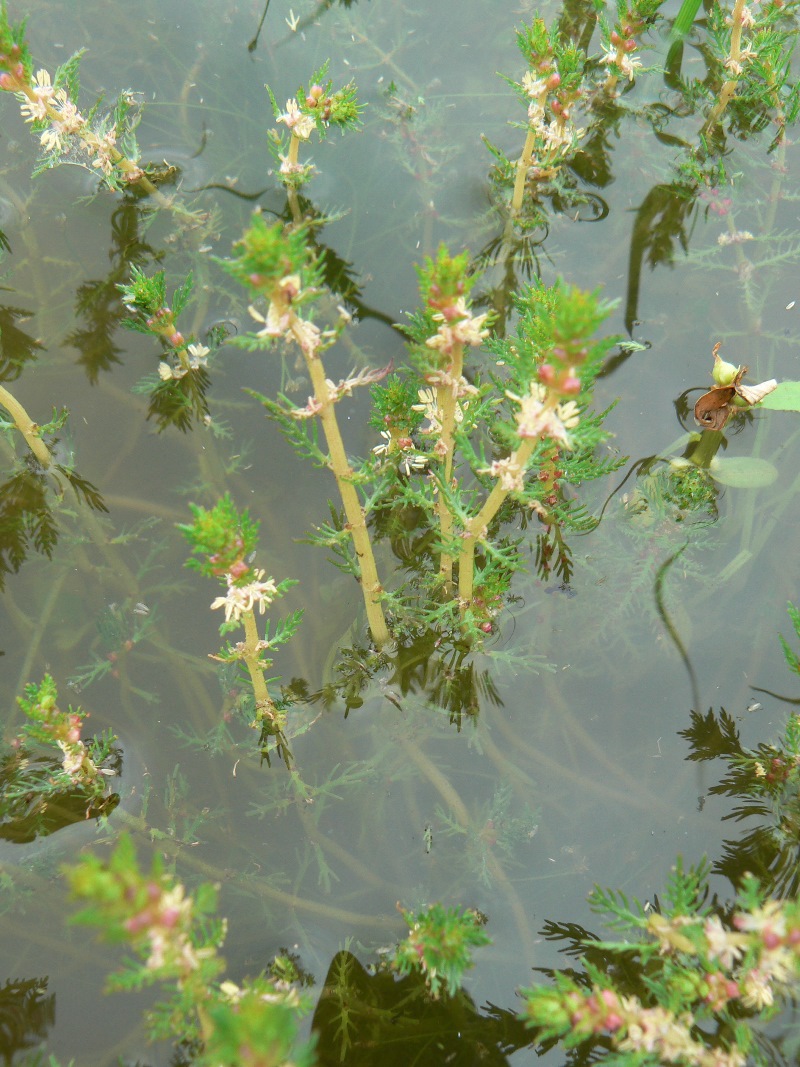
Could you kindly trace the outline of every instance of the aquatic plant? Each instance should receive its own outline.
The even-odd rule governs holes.
[[[244,628],[244,641],[227,644],[214,658],[224,664],[244,663],[253,692],[255,709],[252,727],[262,730],[262,737],[275,737],[279,753],[288,764],[291,757],[284,735],[286,712],[278,706],[270,694],[265,673],[273,662],[266,653],[291,639],[299,626],[303,612],[299,609],[277,625],[271,636],[268,624],[263,639],[259,632],[256,614],[264,615],[267,608],[297,582],[290,578],[276,583],[273,578],[265,578],[265,571],[251,564],[257,548],[259,523],[252,521],[247,510],[239,512],[229,497],[225,497],[209,510],[190,504],[194,522],[178,526],[195,555],[185,564],[190,568],[224,583],[227,591],[212,602],[211,609],[224,609],[225,619],[219,628],[222,635]]]
[[[200,1064],[277,1063],[313,1064],[312,1044],[298,1042],[297,1020],[308,1009],[308,1000],[294,985],[290,961],[284,960],[274,975],[265,972],[239,985],[219,978],[226,966],[219,952],[225,937],[226,923],[217,917],[217,888],[203,883],[189,893],[165,872],[162,860],[156,854],[148,871],[140,867],[131,838],[122,834],[106,862],[90,854],[65,870],[73,896],[84,905],[72,921],[97,926],[105,940],[125,944],[135,955],[122,972],[110,977],[109,989],[134,990],[157,984],[165,987],[169,998],[149,1013],[150,1034],[155,1039],[180,1035],[183,1045],[194,1050],[193,1062]]]
[[[661,87],[660,60],[645,69],[645,51],[670,24],[651,4],[565,9],[547,22],[536,16],[530,29],[544,41],[516,86],[527,116],[504,165],[498,164],[501,261],[460,251],[477,237],[472,214],[468,220],[448,218],[457,197],[435,203],[431,177],[449,194],[464,171],[483,190],[458,153],[456,99],[413,71],[401,48],[384,49],[383,25],[346,36],[368,60],[357,75],[372,92],[384,91],[393,112],[392,135],[401,154],[395,169],[377,153],[352,176],[381,182],[380,210],[418,249],[421,308],[405,322],[409,356],[398,356],[396,328],[374,347],[345,320],[351,315],[390,326],[399,308],[414,306],[396,272],[402,303],[373,309],[364,296],[369,270],[382,286],[396,285],[376,268],[342,252],[369,211],[353,196],[352,232],[326,242],[325,228],[335,220],[299,195],[310,172],[302,153],[315,132],[325,135],[336,94],[324,67],[282,108],[273,100],[279,130],[268,135],[282,189],[252,193],[244,188],[244,155],[264,132],[263,110],[252,117],[244,94],[215,111],[230,118],[238,146],[224,158],[225,181],[209,181],[205,194],[264,202],[230,261],[212,260],[217,236],[188,248],[191,262],[174,263],[174,232],[158,246],[167,219],[146,210],[114,168],[112,271],[76,292],[83,330],[68,333],[81,346],[79,362],[109,407],[123,392],[96,371],[111,369],[119,350],[111,338],[126,309],[133,327],[156,342],[157,362],[135,388],[149,395],[149,416],[164,434],[148,442],[147,492],[115,495],[114,509],[135,508],[166,530],[96,527],[87,559],[85,526],[56,481],[27,458],[36,484],[71,518],[57,580],[9,591],[14,630],[29,652],[68,660],[76,685],[103,678],[147,771],[126,782],[126,803],[113,818],[88,827],[97,849],[114,838],[121,824],[156,846],[175,877],[163,882],[160,899],[194,877],[231,883],[257,905],[256,922],[305,946],[314,944],[309,918],[358,937],[360,954],[399,935],[384,906],[402,893],[410,923],[431,936],[425,964],[438,983],[438,1001],[425,999],[419,939],[408,949],[408,974],[371,964],[368,976],[351,952],[337,953],[319,1017],[332,1004],[335,1053],[367,1048],[425,1029],[431,1044],[405,1060],[424,1058],[431,1046],[485,1059],[485,1048],[519,1049],[542,1035],[524,1032],[513,1011],[492,1006],[481,1015],[461,983],[468,970],[447,971],[447,946],[425,924],[434,907],[446,913],[440,931],[454,930],[464,908],[457,903],[489,889],[515,927],[509,959],[536,962],[528,890],[549,877],[573,881],[590,861],[572,847],[559,820],[592,790],[603,802],[625,807],[634,796],[649,813],[661,799],[642,785],[642,753],[619,755],[617,737],[629,732],[623,677],[638,663],[656,676],[656,651],[642,622],[651,617],[688,660],[694,604],[713,584],[715,604],[735,602],[736,584],[727,579],[766,544],[798,486],[765,497],[737,492],[732,465],[710,462],[729,444],[778,478],[777,454],[794,443],[784,418],[779,447],[766,448],[766,428],[779,420],[759,413],[779,402],[796,411],[786,385],[721,429],[708,429],[667,448],[649,440],[645,423],[673,398],[667,394],[671,370],[683,394],[675,402],[677,421],[691,420],[690,390],[700,386],[706,367],[684,379],[668,360],[640,362],[648,402],[635,428],[649,455],[636,460],[623,496],[584,483],[605,476],[624,461],[608,442],[612,422],[602,408],[621,393],[627,411],[645,343],[657,358],[658,325],[638,322],[641,267],[672,263],[684,252],[698,271],[698,284],[681,292],[687,327],[724,337],[735,369],[721,407],[734,409],[740,362],[759,366],[758,380],[778,374],[781,349],[792,333],[778,323],[770,268],[797,256],[792,236],[776,229],[791,189],[779,175],[787,164],[786,137],[758,158],[760,129],[773,117],[780,133],[793,114],[786,36],[778,57],[764,57],[784,66],[763,78],[761,104],[744,101],[746,71],[715,128],[695,138],[684,132],[704,123],[731,71],[729,38],[714,40],[718,4],[692,40],[704,61]],[[336,472],[347,511],[338,501],[311,537],[326,547],[364,596],[372,638],[362,634],[341,586],[309,568],[300,591],[313,632],[294,647],[296,674],[278,696],[256,607],[266,606],[279,584],[262,573],[252,526],[269,547],[273,572],[286,534],[287,489],[274,474],[283,464],[266,427],[251,432],[244,400],[224,389],[241,366],[262,392],[256,396],[303,458]],[[610,949],[597,981],[574,977],[567,1004],[588,1033],[612,1001],[626,1012],[627,1037],[664,1019],[681,1050],[699,1062],[735,1054],[726,1019],[702,1052],[704,1042],[676,1013],[684,1004],[710,1033],[719,1017],[695,985],[700,1002],[656,1003],[645,986],[624,990],[604,984],[619,958]],[[214,604],[229,616],[221,628],[228,637],[239,627],[218,658],[218,693],[211,665],[179,613],[187,599],[164,566],[185,506],[172,497],[204,502],[195,510],[196,568],[220,584]],[[567,233],[608,207],[592,189],[656,180],[635,211],[626,323],[642,344],[607,339],[628,239],[593,240],[602,228],[583,228],[590,255],[570,259]],[[301,354],[291,380],[283,363],[281,393],[270,392],[271,368],[237,361],[205,328],[225,315],[231,332],[241,325],[249,301],[254,332],[238,339],[245,352],[271,347]],[[779,841],[780,776],[791,794],[792,739],[775,742],[774,751],[741,747],[751,779],[761,766],[777,797],[773,823]],[[644,904],[648,925],[634,929],[636,942],[651,946],[647,964],[681,979],[680,966],[697,971],[699,953],[669,954],[663,927]],[[30,257],[44,308],[58,309],[75,273],[54,262],[54,287],[35,239],[23,254]],[[186,68],[179,110],[184,137],[204,98],[189,95],[213,67],[213,78],[230,86],[217,57]],[[301,745],[302,771],[259,774],[259,754],[315,725]],[[110,484],[143,430],[145,409],[131,401],[131,439],[94,453]],[[724,980],[737,981],[725,1010],[758,1033],[760,1015],[741,1005],[762,959],[752,945],[751,969]],[[223,1053],[196,1010],[188,1029],[215,1050],[215,1062],[239,1062],[242,1032],[234,1021]],[[168,711],[179,720],[167,726],[192,750],[184,768],[158,768]],[[708,291],[730,278],[738,289],[735,304],[718,333]],[[25,865],[13,873],[40,906],[60,903],[52,886]],[[694,549],[738,539],[722,576],[702,564]],[[54,350],[52,318],[19,342],[22,355]],[[396,18],[394,44],[409,46],[407,10],[364,4],[377,19]],[[68,142],[54,163],[81,161],[103,172],[102,154]],[[613,662],[612,692],[597,692],[591,645]],[[752,866],[767,894],[783,896],[776,862]],[[589,686],[595,734],[571,705],[575,688]],[[215,262],[230,270],[252,296],[226,290],[212,278]],[[238,712],[262,730],[261,745],[240,741]],[[62,427],[26,428],[52,453]],[[261,1031],[260,1006],[244,998],[240,1017]],[[244,810],[258,819],[240,843],[232,831]],[[3,311],[3,354],[21,310]],[[505,679],[523,671],[559,670],[513,687]],[[624,1023],[588,1036],[607,1050]],[[360,106],[351,83],[342,99],[355,126]],[[223,782],[252,790],[245,804],[235,806]],[[727,680],[752,669],[750,661],[719,665]],[[131,679],[129,653],[147,673],[147,690]],[[142,702],[165,697],[163,713],[142,716]],[[341,170],[330,187],[340,203],[349,197]],[[400,188],[404,152],[417,181]],[[483,91],[482,122],[501,94]],[[136,227],[148,221],[153,248],[145,250]],[[543,874],[532,850],[553,847]],[[308,404],[289,400],[309,376]],[[718,918],[728,937],[739,934],[722,907]],[[373,405],[349,397],[368,384]],[[605,517],[599,538],[577,540]],[[34,219],[54,181],[25,214]],[[158,627],[158,607],[167,607],[170,627]],[[346,27],[365,13],[338,11]],[[2,442],[25,442],[11,424]],[[75,366],[57,384],[64,389],[77,378]],[[701,224],[720,220],[723,240]],[[497,102],[495,131],[509,117]],[[771,811],[772,792],[752,801]],[[595,938],[575,948],[590,959]],[[776,999],[790,987],[779,981],[770,986]],[[51,121],[35,135],[63,133]],[[125,354],[135,381],[135,345]],[[699,330],[693,302],[705,304]],[[554,740],[571,753],[554,759]],[[363,525],[366,535],[358,544],[351,531]],[[156,128],[168,109],[153,109]]]
[[[416,914],[410,911],[402,911],[409,928],[408,937],[396,945],[391,956],[392,966],[403,976],[417,969],[423,973],[431,995],[435,998],[445,991],[451,998],[461,988],[465,972],[473,966],[471,950],[490,943],[490,938],[483,927],[485,919],[473,911],[447,908],[437,903]]]
[[[117,738],[109,731],[85,741],[82,736],[87,713],[71,706],[65,711],[59,708],[56,683],[48,673],[39,684],[29,683],[17,702],[26,720],[10,742],[4,742],[0,765],[0,807],[4,836],[19,840],[30,840],[39,833],[47,833],[74,820],[70,809],[81,810],[83,818],[94,818],[111,812],[119,798],[111,793],[109,779],[116,774]]]

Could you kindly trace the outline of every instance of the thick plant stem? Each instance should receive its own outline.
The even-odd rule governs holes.
[[[305,357],[316,400],[320,406],[319,414],[330,455],[329,463],[336,479],[345,511],[348,529],[351,536],[359,565],[361,584],[369,627],[376,645],[379,649],[389,643],[390,637],[380,597],[382,589],[368,532],[365,514],[352,481],[354,473],[348,461],[325,376],[321,359],[309,351],[301,336],[296,336]]]
[[[474,554],[477,541],[485,536],[484,532],[497,513],[510,492],[498,480],[480,510],[467,525],[464,536],[463,545],[459,559],[459,598],[462,614],[468,609],[472,601],[474,586]],[[514,453],[511,459],[514,466],[525,469],[537,442],[533,439],[524,439]]]
[[[259,664],[259,651],[258,647],[260,640],[254,610],[243,613],[241,619],[245,632],[245,639],[243,653],[243,658],[249,672],[255,698],[256,716],[256,725],[266,717],[280,727],[280,715],[269,694],[262,670]]]
[[[444,452],[442,479],[444,486],[449,488],[452,477],[454,450],[454,434],[456,422],[457,402],[453,387],[449,385],[437,385],[437,407],[440,414],[441,428],[439,443]],[[453,576],[453,556],[445,549],[452,535],[453,518],[444,493],[439,493],[437,505],[443,549],[440,561],[440,574],[444,581],[446,595],[450,595]],[[463,369],[463,345],[457,342],[453,347],[448,375],[454,383],[460,381]]]
[[[0,403],[10,414],[17,428],[23,436],[28,446],[42,467],[46,469],[52,465],[52,457],[48,449],[40,437],[38,425],[31,420],[24,408],[4,386],[0,385]]]
[[[530,166],[535,142],[535,131],[530,127],[527,132],[526,138],[521,156],[517,163],[515,180],[511,204],[511,213],[517,213],[521,209],[524,193],[527,173]]]

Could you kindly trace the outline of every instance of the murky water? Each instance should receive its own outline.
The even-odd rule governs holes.
[[[3,842],[2,979],[45,979],[55,1007],[37,1035],[56,1056],[83,1065],[167,1061],[168,1049],[145,1050],[141,997],[100,995],[119,954],[65,925],[71,908],[56,866],[96,839],[99,848],[129,826],[143,851],[164,833],[180,879],[219,879],[229,932],[225,953],[233,981],[262,968],[280,947],[293,948],[319,988],[337,951],[347,946],[365,966],[404,930],[395,902],[411,908],[436,899],[478,908],[488,916],[492,947],[481,951],[467,987],[476,1002],[516,1010],[515,989],[560,957],[539,932],[546,920],[593,924],[584,899],[596,881],[644,898],[660,892],[676,854],[716,856],[725,835],[723,801],[705,798],[714,773],[686,761],[689,710],[723,706],[739,720],[745,743],[773,736],[785,719],[782,700],[761,692],[753,714],[754,690],[789,691],[778,638],[798,579],[795,415],[763,412],[727,433],[726,457],[760,457],[775,465],[777,478],[763,489],[719,485],[719,521],[700,527],[681,521],[636,466],[645,457],[683,452],[694,400],[709,383],[712,344],[723,339],[726,359],[750,365],[752,380],[796,377],[797,275],[792,259],[797,191],[790,145],[784,175],[769,164],[770,130],[730,144],[729,173],[741,173],[724,213],[699,198],[684,234],[654,270],[641,247],[642,205],[675,176],[676,142],[654,136],[645,105],[671,106],[675,98],[657,73],[636,80],[629,108],[608,135],[606,176],[585,191],[603,200],[553,213],[535,253],[545,282],[560,276],[620,302],[608,328],[646,346],[615,363],[596,385],[596,408],[619,402],[609,417],[613,449],[631,460],[617,475],[579,490],[601,526],[571,541],[575,569],[567,588],[534,575],[520,577],[486,654],[473,656],[474,714],[458,716],[436,696],[442,668],[430,646],[406,651],[414,669],[378,676],[348,713],[343,698],[299,705],[291,729],[300,787],[279,762],[264,766],[209,657],[219,646],[211,583],[182,568],[187,551],[174,523],[188,521],[188,501],[208,504],[226,490],[262,524],[259,564],[277,577],[299,578],[285,604],[306,609],[301,632],[276,658],[275,673],[311,695],[335,679],[336,651],[358,635],[360,594],[302,535],[326,517],[333,482],[298,459],[244,388],[272,395],[296,374],[291,357],[223,348],[213,368],[209,407],[225,437],[201,429],[157,433],[136,383],[156,371],[159,354],[151,339],[120,329],[115,289],[132,260],[177,280],[192,267],[198,296],[188,324],[200,337],[216,323],[247,329],[246,299],[212,260],[228,254],[255,205],[278,215],[286,205],[265,142],[272,120],[265,82],[282,102],[328,58],[335,85],[354,78],[366,107],[363,130],[313,149],[319,174],[307,191],[318,211],[336,216],[318,235],[358,279],[361,322],[329,358],[332,378],[344,377],[358,355],[374,366],[404,362],[403,341],[391,326],[417,305],[416,265],[441,242],[479,254],[494,239],[482,134],[515,155],[519,106],[497,72],[522,75],[513,26],[532,12],[435,1],[415,9],[385,0],[303,9],[293,34],[289,6],[273,0],[256,46],[249,51],[262,9],[256,2],[78,3],[42,0],[30,14],[31,51],[49,69],[84,45],[83,92],[137,90],[146,104],[138,136],[147,157],[180,165],[181,192],[214,217],[200,249],[161,214],[145,227],[134,203],[94,190],[85,170],[64,167],[29,180],[35,147],[11,99],[3,99],[0,224],[11,246],[3,261],[3,329],[28,333],[33,355],[12,390],[40,422],[65,405],[76,465],[109,505],[101,549],[65,497],[61,536],[50,561],[34,554],[7,582],[0,606],[0,681],[11,734],[21,685],[51,670],[63,695],[91,711],[90,728],[123,736],[122,805],[110,819],[53,835],[31,852]],[[90,682],[91,667],[108,662],[108,613],[120,609],[133,629],[135,603],[146,604],[150,628],[109,672]],[[348,449],[362,455],[376,443],[361,396],[345,412]],[[695,139],[700,120],[671,113],[662,130]],[[415,112],[401,122],[384,95],[391,81]],[[723,248],[717,242],[731,222],[759,240]],[[502,669],[488,652],[511,651],[524,662]],[[488,271],[483,292],[500,283],[501,265]]]

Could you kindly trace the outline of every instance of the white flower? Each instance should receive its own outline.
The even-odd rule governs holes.
[[[618,61],[618,65],[623,75],[627,77],[629,81],[633,81],[637,70],[642,68],[642,64],[639,58],[623,54]]]
[[[278,117],[277,121],[285,123],[295,136],[301,140],[307,140],[315,127],[314,119],[310,115],[306,115],[301,112],[296,99],[292,98],[287,101],[286,108],[286,112]]]
[[[28,98],[19,106],[26,122],[44,121],[48,116],[47,104],[52,100],[54,92],[48,70],[40,69],[36,74],[31,90],[35,97],[34,101]]]
[[[193,343],[188,346],[189,361],[191,369],[195,370],[206,365],[206,359],[210,350],[205,346],[199,343]]]
[[[168,363],[161,361],[158,366],[158,371],[160,378],[164,381],[181,378],[186,372],[182,366],[171,367]]]
[[[521,86],[530,98],[534,99],[546,96],[548,91],[547,80],[535,77],[532,72],[528,71],[523,76]]]
[[[44,150],[48,152],[59,151],[62,146],[61,131],[57,126],[52,125],[40,135],[40,143]]]
[[[82,776],[82,770],[85,751],[83,744],[81,743],[69,745],[64,742],[59,740],[57,743],[63,754],[62,765],[63,770],[68,774],[73,781],[78,781]]]
[[[449,353],[456,344],[478,346],[490,331],[483,326],[488,314],[472,316],[466,306],[463,296],[457,300],[450,315],[446,316],[440,312],[433,315],[434,320],[440,323],[436,335],[427,339],[426,346]]]
[[[707,919],[704,926],[704,931],[708,944],[708,960],[718,960],[723,969],[730,970],[738,958],[742,955],[743,946],[748,939],[727,930],[723,927],[719,916],[715,915]]]
[[[189,365],[188,369],[181,361],[172,366],[166,362],[160,362],[158,368],[159,377],[164,381],[178,380],[184,377],[189,369],[193,371],[205,367],[209,349],[203,345],[198,343],[189,344],[187,351]]]
[[[499,480],[501,488],[505,491],[512,492],[522,491],[524,487],[523,469],[519,463],[514,462],[513,456],[493,462],[489,468],[480,472],[487,473]]]
[[[385,440],[373,447],[372,452],[376,455],[388,455],[392,447],[392,439],[391,434],[387,431],[380,431],[380,436]]]
[[[263,324],[263,328],[257,332],[256,337],[278,337],[284,334],[289,324],[289,313],[284,309],[279,309],[275,303],[271,301],[265,318],[253,305],[248,306],[248,312],[255,321]]]
[[[239,622],[243,613],[253,611],[257,608],[260,613],[264,614],[267,607],[277,595],[277,589],[273,579],[262,580],[265,574],[264,570],[254,570],[255,580],[243,586],[237,586],[230,574],[226,575],[228,590],[226,595],[218,597],[211,603],[211,610],[225,607],[225,618],[228,623],[232,618]]]
[[[771,1006],[774,1000],[774,995],[771,985],[771,976],[763,971],[754,968],[745,975],[742,983],[743,987],[742,1004],[759,1010]]]
[[[529,395],[521,398],[508,392],[506,396],[520,404],[520,410],[516,415],[519,437],[526,439],[548,437],[558,442],[567,449],[572,449],[572,442],[567,431],[578,425],[580,418],[579,410],[575,402],[571,401],[551,407],[544,402],[548,392],[538,383],[531,382]]]

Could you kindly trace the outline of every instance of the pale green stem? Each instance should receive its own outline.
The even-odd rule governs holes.
[[[28,446],[42,467],[46,469],[52,465],[52,456],[40,436],[39,426],[31,420],[24,408],[4,386],[0,385],[0,404],[10,413],[17,428],[23,436]]]
[[[377,647],[381,648],[389,642],[390,637],[380,597],[382,589],[367,528],[366,517],[353,484],[354,473],[348,461],[321,359],[313,351],[309,351],[301,330],[295,330],[293,322],[293,333],[303,352],[316,399],[321,408],[319,415],[329,452],[329,465],[336,479],[345,511],[348,532],[351,536],[359,565],[361,584],[370,631]]]
[[[454,436],[456,421],[457,402],[454,384],[460,381],[463,369],[463,345],[457,342],[453,347],[448,375],[452,381],[448,384],[438,385],[436,390],[437,406],[441,422],[440,445],[444,451],[444,458],[442,476],[443,485],[449,490],[452,477],[454,457]],[[443,547],[440,563],[440,572],[445,584],[445,592],[449,595],[453,577],[453,555],[446,549],[452,535],[453,519],[445,494],[440,491],[437,503],[437,508],[440,524],[440,534]]]
[[[467,525],[464,534],[463,545],[459,559],[459,598],[462,614],[470,607],[474,589],[474,556],[476,543],[485,537],[485,531],[509,494],[510,490],[502,488],[499,479],[480,510]],[[513,464],[524,471],[537,443],[536,439],[524,439],[511,457]]]
[[[512,196],[511,207],[512,213],[518,213],[521,207],[523,199],[527,174],[531,161],[536,135],[534,129],[529,127],[521,156],[517,164],[515,182]]]
[[[256,725],[266,718],[275,723],[280,729],[281,723],[281,717],[269,694],[260,661],[258,646],[260,640],[254,610],[242,613],[241,619],[245,633],[245,639],[242,657],[248,669],[255,698],[256,716]]]
[[[286,184],[288,200],[293,220],[296,224],[300,223],[302,219],[296,186],[290,182]],[[297,165],[299,158],[299,152],[300,140],[293,132],[291,136],[287,161],[291,165]]]
[[[735,64],[741,65],[741,52],[742,18],[746,0],[735,0],[734,6],[731,17],[732,21],[731,44],[728,61],[732,65],[727,68],[735,72]],[[703,128],[703,132],[707,131],[718,122],[726,109],[737,88],[739,75],[726,81],[721,90],[719,98],[715,104]]]

